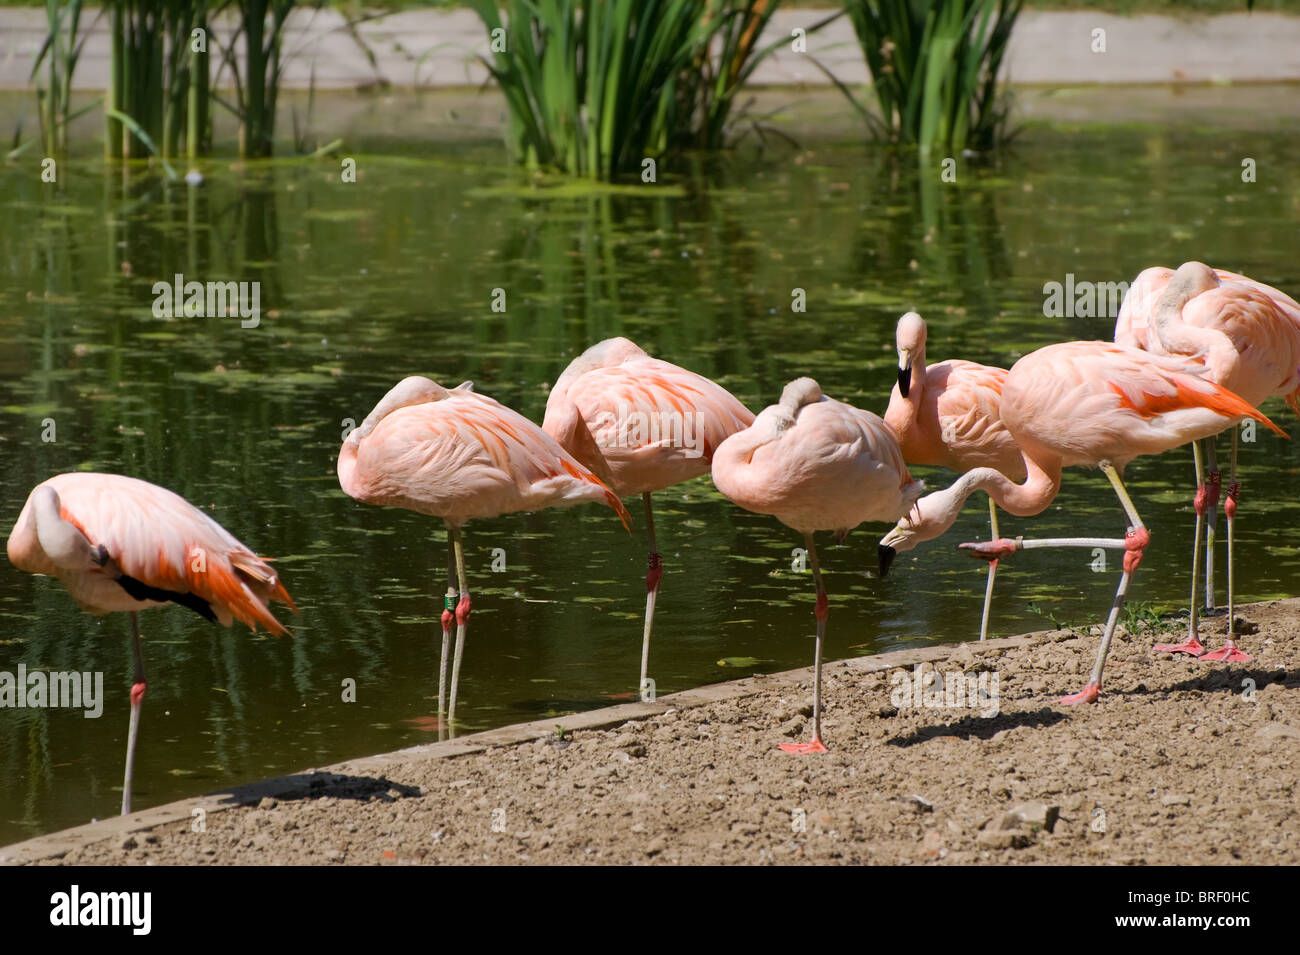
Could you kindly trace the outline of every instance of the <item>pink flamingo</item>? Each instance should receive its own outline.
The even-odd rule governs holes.
[[[1122,468],[1138,455],[1159,453],[1215,433],[1248,416],[1282,433],[1270,420],[1229,390],[1199,377],[1200,366],[1105,342],[1068,342],[1042,348],[1021,358],[1009,371],[1002,393],[1001,418],[1021,449],[1028,477],[1019,485],[992,468],[977,468],[966,473],[949,487],[918,500],[914,515],[905,518],[881,541],[881,547],[901,549],[939,536],[953,525],[967,496],[978,490],[987,491],[1001,508],[1021,517],[1044,511],[1058,494],[1063,466],[1099,467],[1108,477],[1131,523],[1125,538],[1003,539],[961,546],[986,559],[1005,557],[1020,549],[1059,546],[1122,548],[1126,551],[1122,574],[1089,683],[1080,693],[1063,698],[1061,703],[1095,702],[1100,691],[1102,671],[1129,584],[1150,537],[1121,479]]]
[[[1015,481],[1024,481],[1026,473],[1020,450],[1001,420],[999,408],[1007,370],[963,360],[949,360],[926,366],[927,323],[915,312],[908,312],[899,319],[895,333],[900,369],[884,419],[896,433],[905,461],[910,465],[938,465],[963,473],[977,467],[992,467]],[[997,560],[991,559],[989,565],[979,639],[986,639]],[[1000,537],[996,505],[989,497],[989,514],[993,540]]]
[[[470,519],[599,501],[613,508],[627,527],[628,513],[613,492],[531,421],[483,394],[474,393],[471,381],[449,390],[426,378],[411,376],[394,386],[343,443],[337,465],[339,484],[350,497],[369,504],[396,506],[443,519],[447,529],[449,549],[448,586],[442,618],[443,639],[439,673],[439,718],[443,714],[451,620],[455,619],[457,628],[447,720],[454,721],[459,675],[471,602],[465,567],[461,526]]]
[[[814,541],[815,530],[834,530],[840,539],[863,521],[895,521],[911,508],[923,490],[923,483],[911,479],[893,431],[876,415],[824,396],[816,380],[804,377],[786,384],[779,403],[761,411],[751,427],[726,439],[714,454],[712,479],[720,492],[744,509],[772,516],[804,535],[816,589],[816,642],[812,740],[805,744],[781,744],[781,750],[796,753],[827,752],[820,734],[822,652],[828,604]]]
[[[1285,293],[1236,273],[1214,269],[1193,260],[1175,270],[1159,267],[1143,270],[1130,287],[1116,321],[1115,342],[1163,355],[1203,362],[1206,378],[1226,387],[1256,407],[1272,396],[1284,396],[1298,414],[1297,397],[1300,393],[1300,305]],[[1157,645],[1155,650],[1188,653],[1206,660],[1241,662],[1253,659],[1235,646],[1234,522],[1240,487],[1237,477],[1238,432],[1233,430],[1230,478],[1224,503],[1228,541],[1228,620],[1225,647],[1208,653],[1198,639],[1197,578],[1202,525],[1206,525],[1206,610],[1214,608],[1214,563],[1215,521],[1221,479],[1217,464],[1213,437],[1204,441],[1210,469],[1207,482],[1200,443],[1193,444],[1197,489],[1194,501],[1196,516],[1188,637],[1183,643]]]
[[[655,603],[663,571],[662,557],[658,551],[652,509],[651,493],[709,472],[715,449],[731,435],[750,426],[755,416],[724,388],[709,379],[665,361],[653,358],[626,338],[610,338],[591,347],[570,363],[550,392],[542,427],[566,450],[607,483],[620,498],[639,493],[643,498],[649,544],[646,603],[639,689],[643,698],[648,697],[648,656]]]
[[[272,599],[297,609],[266,558],[259,558],[208,515],[169,490],[144,481],[119,475],[84,472],[55,475],[32,490],[7,542],[8,559],[21,571],[56,576],[81,607],[96,615],[117,611],[128,611],[131,620],[134,672],[121,813],[130,813],[135,746],[146,684],[136,613],[172,602],[188,608],[206,619],[228,626],[237,618],[255,631],[259,624],[276,636],[288,633],[267,608]]]

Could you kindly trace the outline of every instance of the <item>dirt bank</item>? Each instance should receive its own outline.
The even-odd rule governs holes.
[[[1295,864],[1300,862],[1300,806],[1295,787],[1300,754],[1300,599],[1245,606],[1242,644],[1255,661],[1224,666],[1149,652],[1166,634],[1120,633],[1108,669],[1108,685],[1098,705],[1066,709],[1054,702],[1086,681],[1097,638],[1061,631],[836,663],[827,669],[825,734],[829,756],[792,756],[775,751],[775,743],[805,734],[808,672],[763,677],[659,701],[672,709],[605,730],[573,730],[516,744],[491,746],[511,733],[480,734],[457,743],[462,756],[430,758],[450,744],[387,757],[334,767],[280,800],[243,790],[246,805],[207,814],[198,833],[186,801],[168,822],[127,835],[126,827],[88,846],[78,837],[54,864],[753,863],[1212,863]],[[988,718],[975,709],[906,706],[901,681],[915,687],[911,661],[921,657],[997,697],[999,713]],[[1202,639],[1219,647],[1224,617],[1208,620]],[[992,708],[976,693],[977,708]]]

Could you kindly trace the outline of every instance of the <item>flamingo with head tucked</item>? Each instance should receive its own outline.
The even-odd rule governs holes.
[[[840,539],[863,521],[894,521],[907,512],[923,491],[923,485],[910,477],[893,431],[876,415],[824,396],[816,380],[804,377],[786,384],[779,403],[760,411],[752,426],[731,436],[718,448],[713,460],[713,482],[720,492],[744,509],[773,516],[804,536],[816,588],[816,635],[812,741],[806,744],[781,744],[781,750],[798,753],[827,752],[821,738],[821,685],[822,655],[828,604],[813,535],[817,530],[834,530]]]
[[[255,630],[259,624],[277,636],[287,632],[267,608],[272,599],[297,609],[267,559],[258,557],[209,516],[169,490],[138,479],[112,474],[81,472],[56,475],[32,490],[7,542],[8,559],[20,570],[57,577],[81,607],[97,615],[121,610],[130,613],[134,672],[121,813],[130,813],[135,749],[146,683],[136,613],[173,602],[229,627],[236,618]]]
[[[1014,481],[1024,481],[1026,474],[1021,452],[1001,420],[1000,405],[1007,369],[956,359],[926,365],[927,324],[916,312],[908,312],[899,319],[895,333],[900,369],[884,419],[895,431],[906,462],[910,465],[938,465],[963,473],[977,467],[992,467]],[[986,639],[997,560],[990,559],[984,604],[981,617],[980,640]],[[992,538],[1000,537],[996,506],[990,496],[989,507]]]
[[[967,496],[984,489],[1002,509],[1023,517],[1043,512],[1057,496],[1064,466],[1099,467],[1109,479],[1131,523],[1125,538],[1003,539],[961,546],[986,559],[1003,558],[1021,549],[1060,546],[1124,548],[1123,571],[1089,682],[1080,693],[1065,697],[1062,703],[1095,702],[1100,692],[1102,673],[1128,586],[1149,541],[1149,534],[1124,486],[1120,473],[1128,462],[1141,455],[1159,453],[1216,433],[1248,416],[1281,433],[1276,426],[1241,397],[1200,376],[1200,366],[1109,343],[1076,341],[1049,346],[1024,356],[1010,369],[1002,391],[1001,418],[1022,451],[1028,479],[1018,485],[991,467],[971,470],[945,489],[920,498],[914,511],[881,541],[881,549],[905,549],[943,534],[955,521]]]
[[[1241,275],[1190,261],[1173,270],[1159,266],[1142,271],[1130,287],[1117,319],[1115,341],[1157,354],[1192,360],[1204,364],[1206,378],[1232,390],[1256,407],[1272,396],[1282,396],[1300,414],[1300,304],[1285,293]],[[1216,513],[1221,481],[1212,437],[1204,441],[1210,469],[1207,481],[1200,442],[1193,444],[1197,489],[1194,501],[1196,516],[1188,636],[1182,644],[1157,645],[1156,650],[1187,653],[1212,661],[1247,661],[1253,659],[1235,646],[1234,524],[1240,487],[1237,477],[1238,431],[1233,431],[1229,482],[1224,503],[1228,542],[1228,617],[1226,645],[1219,651],[1207,652],[1198,639],[1197,579],[1202,525],[1206,526],[1205,608],[1214,609],[1214,554]]]
[[[643,699],[649,695],[648,666],[650,638],[657,595],[663,572],[663,560],[657,548],[651,493],[709,472],[715,450],[727,437],[751,425],[755,416],[726,389],[705,377],[649,355],[627,338],[611,338],[592,346],[572,361],[556,382],[548,399],[542,428],[579,461],[596,473],[621,497],[640,493],[643,499],[649,546],[646,598],[639,689]]]
[[[460,528],[468,520],[594,501],[610,506],[628,526],[628,513],[611,490],[532,421],[475,390],[469,381],[449,390],[427,378],[412,375],[393,387],[343,443],[337,465],[339,483],[347,495],[370,504],[396,506],[443,519],[447,529],[449,549],[448,587],[442,619],[443,638],[439,672],[439,717],[444,713],[451,622],[457,622],[447,719],[454,722],[460,669],[471,604]]]

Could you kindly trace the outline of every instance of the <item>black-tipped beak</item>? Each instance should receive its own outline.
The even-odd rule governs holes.
[[[910,365],[906,367],[900,367],[898,371],[898,384],[900,395],[904,398],[908,398],[910,387],[911,369]]]
[[[887,575],[888,571],[897,555],[897,551],[895,548],[882,544],[878,545],[878,565],[879,575],[882,579]]]

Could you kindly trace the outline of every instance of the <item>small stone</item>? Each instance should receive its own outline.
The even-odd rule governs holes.
[[[1186,794],[1169,793],[1161,797],[1161,804],[1165,806],[1191,806],[1191,797]]]
[[[1037,826],[1048,831],[1052,831],[1059,817],[1060,807],[1039,802],[1029,802],[1015,805],[1008,811],[1030,826]]]
[[[666,848],[666,841],[661,835],[651,840],[646,846],[644,851],[647,857],[652,857],[663,852]]]
[[[278,805],[278,801],[275,798],[267,796],[262,798],[258,805],[258,809],[267,810],[274,809]]]
[[[979,833],[977,841],[980,846],[986,848],[1022,848],[1031,844],[1033,840],[1029,834],[1015,830],[989,829]]]

